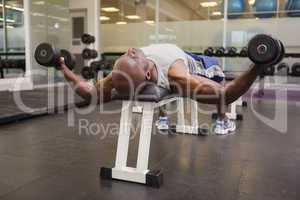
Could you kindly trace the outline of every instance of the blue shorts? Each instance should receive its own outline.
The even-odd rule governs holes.
[[[193,54],[188,52],[184,52],[188,55],[194,60],[197,66],[195,67],[194,65],[191,70],[191,66],[190,69],[191,74],[201,76],[209,79],[219,83],[225,80],[225,75],[221,67],[217,58],[200,55]]]

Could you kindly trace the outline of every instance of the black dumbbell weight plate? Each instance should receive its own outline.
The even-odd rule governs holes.
[[[234,47],[229,47],[227,51],[228,52],[228,56],[232,57],[236,56],[237,52],[237,49]]]
[[[298,76],[296,77],[300,76],[300,63],[295,63],[294,65],[293,63],[292,70],[292,76]]]
[[[212,47],[208,47],[206,50],[205,48],[204,55],[209,56],[213,56],[214,52],[214,49]]]
[[[225,55],[225,48],[224,47],[221,47],[217,48],[215,53],[217,57],[218,55],[220,57]]]
[[[43,66],[50,66],[48,67],[55,65],[55,67],[58,63],[57,62],[59,59],[59,55],[58,51],[49,44],[47,43],[43,43],[37,46],[39,47],[36,48],[34,56],[38,64],[39,64]]]
[[[240,56],[243,57],[248,57],[248,48],[247,47],[243,47],[240,52]]]
[[[90,44],[90,35],[88,34],[83,34],[81,38],[82,43],[85,44]]]
[[[73,70],[74,69],[76,64],[76,60],[75,56],[68,51],[64,49],[63,49],[59,52],[61,53],[61,57],[63,57],[66,65],[70,70]]]
[[[98,55],[97,51],[92,49],[86,48],[82,51],[82,55],[83,59],[94,59],[98,57]]]
[[[91,59],[94,59],[98,57],[98,54],[96,50],[91,50],[91,54],[90,55]]]
[[[283,58],[284,57],[284,53],[283,50],[285,49],[282,49],[282,42],[281,44],[280,40],[278,40],[274,39],[276,43],[278,49],[278,53],[275,59],[270,63],[269,64],[269,65],[273,65],[273,66],[278,64]]]
[[[89,48],[85,48],[84,50],[83,48],[82,54],[82,58],[85,59],[90,59],[91,55],[91,50]]]
[[[89,40],[89,35],[87,34],[83,34],[81,38],[82,43],[84,44],[88,44]]]
[[[93,36],[91,36],[90,41],[91,44],[95,43],[95,37]]]
[[[81,74],[84,79],[89,80],[94,78],[94,73],[91,67],[83,67]]]
[[[289,73],[289,65],[288,64],[283,62],[284,63],[280,63],[277,67],[277,71],[279,75],[288,75]]]
[[[267,35],[261,34],[262,35],[257,35],[250,40],[248,46],[248,55],[251,61],[252,61],[257,64],[261,64],[265,65],[274,64],[274,61],[277,60],[280,53],[281,45],[277,42],[278,41]]]
[[[91,35],[87,34],[83,34],[81,38],[82,43],[87,44],[91,44],[95,42],[95,37]]]
[[[279,54],[278,58],[274,64],[275,65],[279,63],[281,61],[282,61],[285,55],[285,48],[283,44],[280,40],[276,40],[279,42],[281,48],[280,49],[280,56]]]

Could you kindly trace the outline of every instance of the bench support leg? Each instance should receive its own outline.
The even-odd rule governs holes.
[[[121,116],[120,128],[118,142],[117,153],[116,158],[115,167],[111,169],[109,168],[101,168],[100,176],[104,179],[114,179],[145,184],[149,186],[156,187],[160,187],[163,181],[163,174],[159,171],[150,171],[148,168],[149,155],[151,139],[153,121],[154,109],[154,103],[146,102],[141,104],[142,110],[142,115],[141,130],[139,140],[138,154],[137,159],[137,163],[136,168],[130,167],[127,166],[127,161],[129,144],[130,136],[130,131],[132,116],[132,111],[133,107],[131,102],[127,101],[124,101]]]
[[[208,134],[208,130],[200,129],[199,125],[198,116],[198,102],[192,99],[189,99],[190,105],[191,121],[191,125],[186,125],[184,115],[185,115],[184,108],[184,100],[183,98],[179,98],[177,102],[178,104],[177,121],[176,132],[179,133],[189,134],[198,135],[206,135]]]

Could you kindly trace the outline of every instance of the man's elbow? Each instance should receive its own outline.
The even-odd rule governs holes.
[[[91,101],[96,94],[94,91],[95,91],[95,87],[92,85],[86,82],[85,82],[81,81],[83,82],[78,83],[75,88],[75,92],[81,97],[87,101]]]

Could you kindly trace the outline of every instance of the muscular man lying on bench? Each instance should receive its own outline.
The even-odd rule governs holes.
[[[88,83],[83,81],[65,66],[64,62],[61,63],[61,69],[67,80],[73,83],[76,87],[76,91],[81,97],[88,98],[97,93],[100,100],[104,102],[111,100],[111,93],[112,89],[116,89],[120,93],[128,93],[129,91],[137,88],[147,81],[155,83],[161,87],[183,93],[181,94],[193,98],[200,102],[208,104],[215,104],[218,109],[219,116],[214,129],[217,134],[226,134],[230,131],[235,131],[235,123],[226,118],[225,111],[222,111],[221,105],[227,105],[235,101],[240,97],[248,90],[259,74],[259,68],[252,64],[248,70],[231,82],[223,84],[224,78],[224,74],[216,59],[210,57],[193,55],[184,51],[175,45],[169,44],[157,44],[144,47],[139,49],[135,48],[131,48],[117,60],[112,73],[105,78],[98,81],[96,85],[92,86]]]

